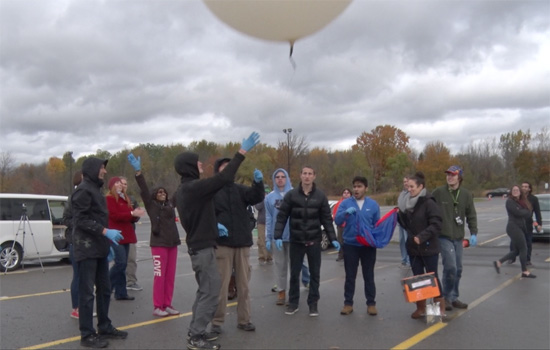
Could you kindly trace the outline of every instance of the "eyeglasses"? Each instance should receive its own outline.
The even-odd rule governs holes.
[[[287,177],[285,176],[275,176],[276,179],[285,178]]]

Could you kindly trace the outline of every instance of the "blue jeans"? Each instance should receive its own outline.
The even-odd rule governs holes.
[[[126,285],[126,271],[128,256],[129,248],[129,244],[122,244],[118,245],[112,244],[111,245],[115,253],[114,264],[111,268],[109,272],[110,279],[111,285],[111,290],[114,290],[114,294],[116,299],[125,297],[128,295]]]
[[[398,225],[399,229],[399,241],[402,260],[401,262],[404,264],[410,265],[410,261],[409,256],[407,252],[406,246],[407,236],[407,231],[400,225]]]
[[[446,300],[452,302],[456,300],[459,296],[459,283],[461,278],[463,266],[462,268],[463,244],[462,239],[456,240],[451,240],[447,238],[439,237],[443,269],[443,295]]]
[[[344,304],[352,306],[354,297],[356,280],[359,263],[360,261],[361,264],[364,283],[364,291],[367,305],[376,305],[375,299],[376,295],[376,288],[374,278],[374,268],[376,260],[377,250],[376,248],[364,246],[357,246],[343,243],[344,253],[345,283],[344,290]]]
[[[96,288],[95,292],[97,305],[98,325],[99,332],[107,332],[112,329],[111,321],[108,316],[111,292],[109,277],[109,264],[106,258],[86,259],[78,262],[79,278],[79,326],[82,339],[95,333],[93,322],[94,292],[94,284]]]
[[[71,262],[73,270],[73,275],[70,287],[72,308],[74,309],[78,308],[79,302],[79,269],[78,264],[74,258],[74,249],[73,244],[69,244],[69,258]]]
[[[290,243],[289,254],[290,262],[289,305],[295,306],[299,306],[300,291],[299,293],[300,272],[303,271],[303,264],[304,256],[307,255],[310,276],[309,285],[310,283],[307,301],[308,305],[317,303],[320,298],[319,290],[320,280],[321,252],[320,242],[316,242],[307,246],[303,244]]]

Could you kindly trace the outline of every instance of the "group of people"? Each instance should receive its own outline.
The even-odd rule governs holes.
[[[119,176],[108,181],[109,193],[105,196],[101,193],[108,161],[90,157],[83,162],[81,182],[75,189],[70,202],[72,248],[78,282],[78,302],[73,301],[73,308],[78,308],[82,346],[100,348],[108,346],[107,339],[125,339],[128,333],[114,328],[108,316],[110,298],[113,291],[116,300],[130,300],[124,275],[128,260],[129,244],[136,244],[135,228],[131,225],[147,212],[151,222],[150,243],[154,269],[153,314],[160,317],[180,314],[172,305],[177,261],[177,248],[181,243],[176,224],[175,209],[186,235],[185,240],[198,286],[187,336],[187,348],[192,349],[219,349],[220,345],[215,342],[223,330],[230,279],[234,277],[237,289],[237,329],[254,332],[256,326],[251,322],[249,284],[251,273],[249,258],[253,239],[247,207],[254,206],[265,212],[265,222],[258,222],[265,248],[260,250],[260,265],[275,261],[277,305],[286,305],[285,313],[293,316],[300,308],[300,273],[305,286],[309,287],[307,301],[310,317],[318,317],[322,228],[326,231],[332,244],[339,253],[337,260],[343,260],[345,269],[344,304],[341,315],[350,315],[353,311],[355,288],[358,269],[361,264],[368,315],[377,315],[374,270],[377,248],[359,243],[356,237],[360,231],[372,228],[380,218],[380,209],[377,202],[367,196],[368,180],[361,176],[353,177],[351,189],[346,189],[332,213],[327,197],[315,184],[316,172],[310,165],[301,168],[299,185],[293,189],[286,169],[276,169],[272,176],[273,191],[266,191],[262,172],[255,169],[251,186],[235,184],[235,175],[246,154],[259,142],[259,135],[254,132],[242,142],[240,149],[232,158],[222,158],[216,161],[213,177],[201,178],[203,166],[197,153],[183,152],[176,157],[174,165],[181,182],[172,200],[164,187],[157,187],[150,191],[142,171],[140,158],[130,154],[128,160],[134,169],[145,210],[135,206],[123,187]],[[398,198],[398,220],[406,237],[404,241],[407,257],[402,264],[410,265],[414,275],[433,272],[440,286],[440,296],[434,299],[440,303],[441,311],[469,306],[459,300],[459,284],[462,272],[462,243],[467,225],[470,232],[470,245],[476,245],[477,221],[472,194],[462,186],[462,168],[453,165],[446,172],[447,184],[434,190],[432,194],[427,191],[423,174],[417,173],[405,179],[406,189]],[[523,266],[527,261],[527,249],[518,237],[512,241]],[[522,207],[533,208],[514,188],[509,200]],[[426,301],[419,301],[411,317],[419,318],[425,315]],[[94,285],[97,308],[97,333],[93,325]],[[440,253],[443,261],[443,277],[440,282],[437,271]],[[523,218],[528,218],[520,207],[508,208]],[[510,253],[494,265],[498,272],[501,262],[515,256]],[[114,263],[109,273],[109,252],[114,251]],[[338,230],[338,237],[333,226],[333,217]],[[533,276],[525,270],[524,277]]]

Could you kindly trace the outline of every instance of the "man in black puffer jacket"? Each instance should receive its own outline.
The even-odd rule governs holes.
[[[227,235],[220,235],[217,240],[216,260],[222,281],[217,309],[213,319],[211,331],[221,333],[221,326],[224,322],[226,311],[226,302],[228,295],[228,287],[234,269],[237,294],[237,308],[238,328],[247,331],[254,331],[255,327],[250,321],[250,302],[248,285],[251,273],[251,268],[249,263],[250,249],[253,243],[252,229],[250,223],[250,213],[247,209],[248,206],[256,204],[264,200],[264,187],[262,174],[257,168],[254,172],[254,180],[252,186],[232,183],[225,185],[221,190],[217,192],[214,198],[217,221],[227,229]],[[215,174],[221,171],[229,164],[230,158],[220,158],[214,164]]]
[[[276,241],[277,249],[282,250],[282,234],[288,219],[290,216],[290,235],[289,240],[290,244],[289,253],[291,272],[289,294],[289,303],[285,313],[291,315],[298,311],[299,297],[299,278],[303,263],[304,255],[307,255],[310,273],[310,287],[307,302],[309,306],[309,315],[313,317],[318,316],[317,303],[320,297],[319,292],[321,257],[322,226],[324,227],[334,247],[339,251],[340,247],[335,234],[331,212],[327,197],[321,190],[317,189],[314,181],[316,176],[313,168],[309,166],[303,166],[300,177],[301,181],[298,187],[287,192],[280,207],[274,231],[274,237]]]
[[[79,265],[79,321],[81,336],[81,346],[99,348],[105,347],[109,344],[104,338],[122,339],[126,338],[128,333],[124,331],[120,331],[113,327],[108,315],[111,294],[108,257],[111,243],[115,244],[123,238],[118,230],[108,229],[108,212],[105,198],[101,192],[104,177],[107,172],[105,168],[108,161],[92,157],[85,160],[82,165],[83,181],[76,189],[71,198],[71,204],[74,222],[74,235],[73,239],[74,251],[74,257]],[[95,294],[97,303],[98,327],[98,336],[93,325],[94,283],[96,288]]]

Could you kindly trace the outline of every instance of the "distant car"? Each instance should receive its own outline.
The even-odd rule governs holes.
[[[536,197],[538,198],[539,202],[542,219],[542,230],[540,233],[533,227],[533,239],[542,238],[550,239],[550,194],[537,194]],[[533,217],[534,222],[536,217]]]
[[[332,244],[326,232],[323,227],[322,236],[321,247],[322,251],[326,250],[332,246]],[[334,205],[339,201],[335,200],[329,200],[329,204],[331,212],[332,212]],[[335,233],[337,232],[337,226],[336,226],[333,221],[333,225]]]
[[[491,197],[507,197],[509,194],[509,189],[507,188],[496,188],[498,189],[491,190],[486,193],[486,197],[490,198]]]

